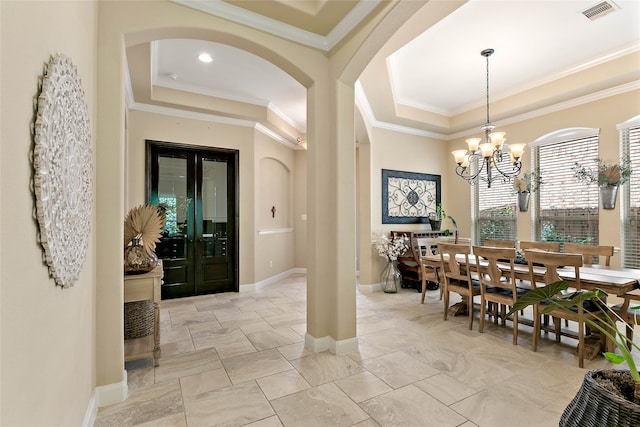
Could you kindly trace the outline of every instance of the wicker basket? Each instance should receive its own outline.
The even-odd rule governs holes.
[[[128,302],[124,304],[124,339],[132,339],[139,338],[151,335],[154,333],[154,307],[152,299],[142,301]]]
[[[559,423],[559,427],[601,427],[605,426],[632,427],[640,426],[640,406],[609,392],[598,384],[593,378],[595,373],[603,372],[599,370],[586,371],[581,387],[562,415]]]

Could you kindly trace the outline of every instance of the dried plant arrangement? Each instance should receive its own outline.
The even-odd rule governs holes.
[[[153,253],[156,247],[156,243],[160,242],[160,238],[165,224],[165,217],[159,211],[157,206],[151,205],[141,205],[131,209],[126,217],[124,221],[124,247],[126,248],[134,238],[140,239],[145,251],[149,254]]]

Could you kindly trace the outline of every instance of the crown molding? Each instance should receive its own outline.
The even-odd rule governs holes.
[[[174,3],[197,10],[271,34],[301,44],[328,52],[336,45],[372,11],[377,7],[381,0],[374,0],[360,1],[326,37],[296,27],[235,6],[219,0],[170,0]]]

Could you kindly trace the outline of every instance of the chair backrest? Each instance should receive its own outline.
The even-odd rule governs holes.
[[[484,246],[492,247],[507,248],[515,248],[517,243],[513,240],[490,239],[488,239],[484,240]],[[475,254],[475,249],[474,252]]]
[[[497,287],[504,288],[515,291],[515,284],[514,261],[516,256],[516,252],[515,248],[478,246],[473,246],[473,252],[476,258],[476,265],[479,273],[479,279],[481,286],[481,291],[484,293],[487,287]],[[507,264],[509,267],[509,272],[505,274],[505,268]],[[516,294],[513,292],[514,298]]]
[[[417,244],[419,250],[419,254],[422,256],[429,255],[433,255],[437,253],[437,249],[438,239],[436,238],[416,238]]]
[[[519,241],[519,247],[521,251],[525,251],[528,249],[536,249],[544,251],[560,252],[560,242],[548,242],[526,241]]]
[[[583,265],[593,265],[593,256],[604,257],[605,259],[605,265],[609,266],[611,257],[614,253],[614,246],[598,245],[590,245],[570,243],[564,243],[564,253],[575,253],[583,255]]]
[[[574,274],[575,280],[572,281],[572,288],[581,289],[579,267],[583,266],[582,256],[578,254],[554,252],[550,252],[538,250],[525,250],[525,257],[528,263],[529,269],[529,275],[532,286],[535,287],[536,282],[541,282],[545,284],[550,284],[562,280],[559,276],[557,270],[560,267],[574,267]],[[539,278],[539,270],[543,268],[543,277],[541,281]]]
[[[465,266],[469,266],[469,256],[471,252],[471,246],[464,244],[458,244],[438,242],[438,249],[441,259],[441,268],[446,280],[453,279],[460,281],[467,281],[470,287],[471,286],[470,269]],[[461,259],[457,259],[456,256],[461,256]],[[462,263],[466,268],[461,268]]]

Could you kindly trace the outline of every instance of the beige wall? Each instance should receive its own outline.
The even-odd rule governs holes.
[[[448,165],[443,161],[448,154],[446,144],[441,141],[430,139],[424,137],[400,133],[374,127],[370,132],[370,153],[362,145],[359,151],[360,168],[366,167],[365,171],[369,171],[369,182],[364,181],[368,178],[361,175],[361,191],[370,191],[370,199],[364,203],[370,202],[370,232],[361,234],[362,260],[360,266],[360,284],[367,284],[379,283],[379,278],[385,263],[384,259],[378,255],[371,243],[373,233],[380,231],[387,233],[398,230],[407,231],[426,229],[426,224],[382,224],[382,169],[385,169],[441,175],[442,187],[442,203],[445,210],[458,220],[458,215],[449,208],[454,198],[449,189],[450,185],[447,177]],[[369,252],[371,256],[371,264],[365,258]],[[366,215],[368,211],[364,208],[360,211]],[[363,271],[370,264],[371,271]],[[368,221],[361,217],[360,221]]]
[[[261,133],[255,131],[255,176],[256,200],[255,204],[256,234],[254,252],[255,283],[288,271],[295,267],[294,212],[294,202],[295,151]],[[276,207],[275,216],[271,212],[272,207]]]
[[[599,147],[600,157],[609,161],[617,159],[619,154],[619,139],[616,125],[625,122],[640,113],[640,91],[636,90],[610,97],[506,126],[499,126],[499,130],[507,132],[507,136],[510,141],[530,143],[543,136],[562,129],[578,127],[600,128],[600,143]],[[454,162],[449,151],[464,148],[465,144],[462,139],[450,143],[445,158],[448,170],[447,180],[451,183],[447,199],[455,203],[450,212],[455,217],[464,235],[471,230],[470,216],[463,213],[470,211],[470,186],[453,172]],[[599,209],[600,223],[599,238],[600,244],[620,247],[620,206],[619,199],[614,210]],[[531,240],[531,212],[518,212],[518,240]],[[523,161],[525,171],[530,169],[531,153],[527,147]],[[611,264],[619,267],[620,257],[617,253],[612,259]],[[450,197],[454,193],[457,197]]]
[[[0,151],[2,177],[0,194],[2,239],[0,244],[2,255],[2,269],[0,273],[1,298],[1,403],[0,426],[77,426],[82,424],[93,397],[92,393],[96,384],[95,346],[96,324],[96,210],[94,206],[87,257],[78,281],[71,288],[63,289],[56,286],[42,260],[42,249],[37,240],[37,225],[33,218],[34,202],[31,187],[33,173],[30,161],[32,146],[31,126],[34,116],[34,101],[38,93],[38,82],[43,73],[43,66],[53,54],[60,53],[69,56],[77,68],[85,92],[91,125],[92,144],[96,146],[96,90],[97,2],[14,2],[2,1],[0,7],[1,68],[1,102]]]

